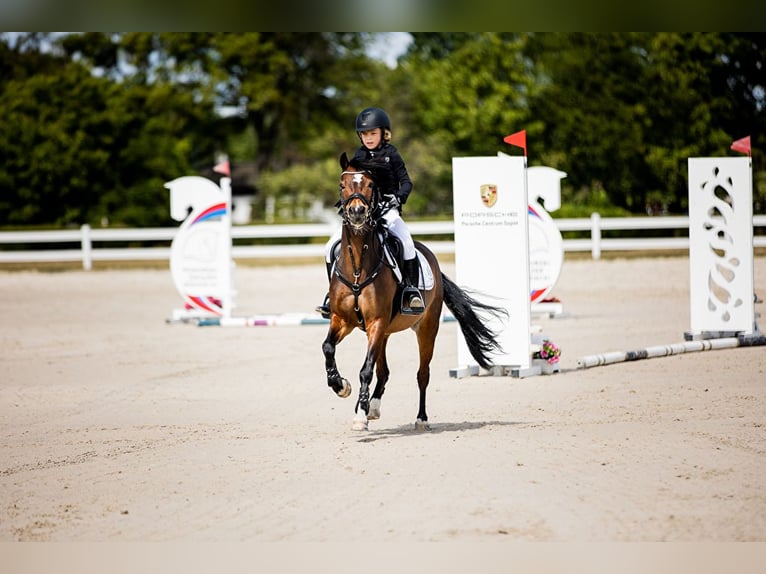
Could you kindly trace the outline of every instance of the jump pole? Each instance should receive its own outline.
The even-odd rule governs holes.
[[[766,345],[766,336],[760,335],[741,335],[737,337],[731,337],[690,341],[667,345],[653,346],[631,351],[618,351],[601,354],[589,355],[578,359],[577,368],[582,369],[624,362],[629,362],[638,360],[712,350],[727,349],[749,346],[761,346]]]
[[[629,351],[618,351],[585,356],[577,360],[577,368],[582,369],[624,362],[696,352],[719,349],[733,348],[739,346],[739,340],[735,337],[686,342],[667,345],[652,346],[641,349]]]

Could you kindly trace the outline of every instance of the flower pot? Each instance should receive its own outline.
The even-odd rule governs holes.
[[[536,358],[533,361],[533,365],[541,367],[542,374],[549,375],[561,371],[557,362],[552,364],[547,361],[548,360]]]

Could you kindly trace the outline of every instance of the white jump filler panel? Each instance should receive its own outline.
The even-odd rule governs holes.
[[[475,292],[476,298],[486,303],[507,309],[508,318],[488,318],[487,324],[497,333],[502,351],[492,356],[493,365],[515,371],[529,370],[531,361],[530,343],[530,300],[528,220],[527,216],[526,157],[502,156],[495,157],[475,157],[453,158],[453,192],[454,202],[456,283]],[[469,352],[461,333],[458,333],[458,372],[477,375],[480,369]]]
[[[174,311],[174,319],[197,317],[230,317],[233,303],[231,244],[231,178],[221,178],[221,188],[211,180],[197,176],[185,176],[164,184],[170,191],[171,216],[182,223],[171,245],[170,267],[174,283],[184,300],[185,309]]]
[[[564,311],[561,303],[543,302],[557,282],[561,272],[564,258],[563,239],[560,231],[548,212],[559,209],[561,205],[560,181],[568,174],[547,166],[526,167],[529,238],[529,262],[530,298],[532,305],[532,312],[559,314]],[[509,157],[499,151],[498,156]]]
[[[754,304],[752,198],[752,168],[751,157],[723,158],[688,158],[689,186],[689,208],[691,332],[686,334],[687,338],[730,337],[734,334],[753,334],[755,321]]]

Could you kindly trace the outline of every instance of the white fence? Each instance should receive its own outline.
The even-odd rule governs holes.
[[[81,261],[85,270],[91,269],[94,261],[113,261],[170,260],[170,244],[178,228],[96,229],[84,224],[80,229],[41,231],[0,231],[0,263],[66,262]],[[689,247],[688,237],[646,237],[641,234],[647,230],[680,229],[688,231],[689,217],[683,216],[620,218],[602,218],[595,212],[590,218],[568,219],[553,219],[561,231],[587,231],[591,237],[579,239],[563,239],[564,251],[590,251],[594,259],[599,259],[603,251],[662,250],[683,250]],[[293,225],[253,225],[232,227],[232,239],[239,240],[312,238],[327,239],[335,228],[328,224],[297,224]],[[232,251],[233,259],[264,258],[281,259],[315,257],[323,257],[324,241],[318,243],[258,245],[234,245]],[[453,235],[454,221],[417,222],[413,221],[408,224],[413,236],[426,242],[436,254],[454,254],[454,240],[428,240],[427,236]],[[159,242],[168,242],[168,247],[100,247],[93,244],[123,242]],[[601,237],[603,231],[636,231],[635,236],[620,238]],[[3,246],[18,245],[47,244],[45,249],[9,250]],[[754,215],[753,227],[766,227],[766,215]],[[754,235],[754,247],[766,247],[766,235]],[[63,248],[49,249],[49,244],[61,244]]]

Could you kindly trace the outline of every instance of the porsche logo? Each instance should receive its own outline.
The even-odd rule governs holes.
[[[488,209],[494,206],[497,200],[497,184],[482,184],[480,187],[480,194],[482,202]]]

